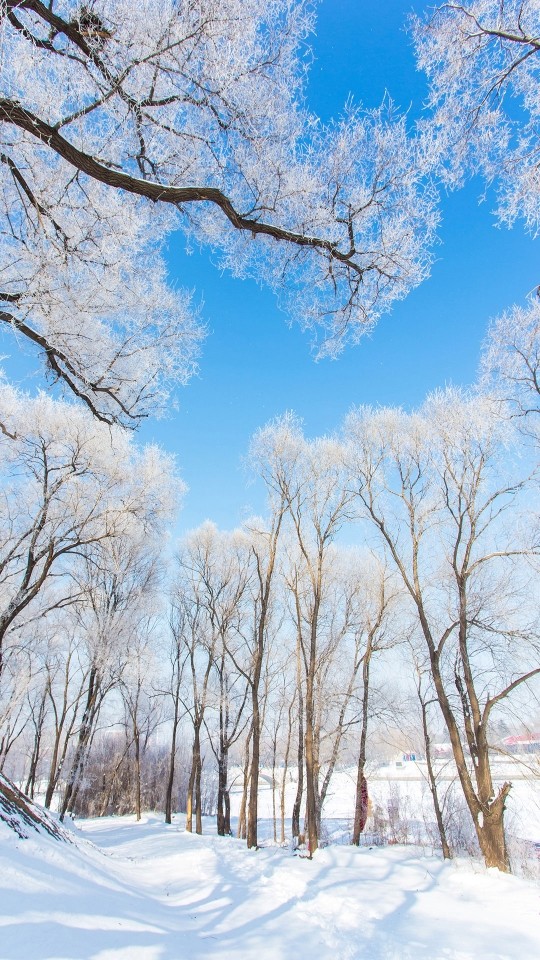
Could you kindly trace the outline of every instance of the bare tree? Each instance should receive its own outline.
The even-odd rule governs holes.
[[[103,544],[99,552],[93,551],[86,554],[78,572],[78,584],[85,601],[78,606],[79,638],[85,644],[88,667],[86,678],[82,716],[78,724],[75,747],[60,809],[62,817],[73,811],[98,719],[105,699],[121,682],[132,652],[132,639],[147,621],[149,605],[153,604],[156,585],[156,555],[152,551],[152,539],[118,539]]]
[[[169,459],[154,448],[137,452],[126,435],[97,423],[86,411],[48,398],[42,394],[33,400],[4,385],[0,387],[0,419],[5,427],[0,439],[3,455],[4,492],[0,504],[0,574],[2,578],[0,601],[0,676],[8,631],[13,630],[23,613],[29,615],[31,606],[53,574],[67,572],[79,554],[108,540],[135,535],[143,529],[156,532],[170,515],[177,493]],[[51,606],[55,607],[64,602],[67,593],[52,594]],[[68,595],[72,586],[66,581]],[[40,607],[40,617],[47,611]]]
[[[432,798],[434,811],[444,859],[452,859],[452,852],[448,840],[438,789],[437,779],[431,745],[431,738],[429,724],[429,706],[438,703],[436,696],[430,696],[429,685],[426,691],[425,670],[422,669],[422,663],[415,661],[415,682],[416,692],[421,713],[422,728],[429,788]]]
[[[247,848],[258,847],[258,804],[261,728],[260,688],[265,655],[268,648],[268,635],[271,630],[275,604],[275,587],[278,550],[286,503],[282,492],[275,497],[270,498],[271,515],[267,526],[259,521],[251,520],[247,526],[248,547],[254,566],[254,575],[250,583],[252,612],[250,634],[248,639],[249,663],[245,676],[249,687],[251,700],[251,765],[249,777],[249,799],[247,811]],[[252,453],[254,460],[257,455],[255,449]]]
[[[301,563],[308,587],[306,594],[306,614],[302,615],[303,626],[299,633],[302,661],[305,673],[305,748],[307,829],[311,856],[317,848],[320,817],[317,783],[318,773],[316,735],[316,677],[318,662],[319,621],[324,592],[324,582],[330,547],[345,520],[351,516],[352,495],[345,484],[339,445],[333,441],[325,439],[309,442],[303,437],[299,422],[293,416],[287,415],[263,428],[256,440],[262,468],[261,472],[267,486],[284,498],[292,525]]]
[[[172,702],[173,714],[171,720],[171,741],[165,799],[165,823],[171,824],[173,807],[173,793],[175,778],[176,756],[178,731],[182,716],[182,689],[184,670],[186,664],[187,650],[185,644],[186,621],[181,604],[173,601],[170,612],[169,623],[171,637],[170,654],[171,671],[170,680],[170,686],[166,691]]]
[[[133,757],[135,797],[134,807],[137,822],[142,818],[142,786],[141,765],[151,737],[161,721],[161,700],[155,691],[154,682],[156,675],[155,639],[156,625],[151,618],[146,616],[137,618],[130,628],[129,658],[121,674],[119,685],[125,712],[126,740],[133,749]]]
[[[537,647],[531,640],[534,611],[528,608],[526,581],[531,572],[517,561],[532,552],[523,530],[522,542],[516,541],[517,506],[524,481],[508,475],[508,453],[504,446],[507,429],[498,404],[486,397],[449,390],[430,398],[420,413],[408,416],[400,411],[356,411],[348,420],[350,451],[356,472],[358,498],[385,544],[412,602],[426,646],[434,687],[449,734],[460,781],[486,864],[508,870],[503,816],[510,783],[495,786],[490,765],[489,723],[493,709],[540,673]],[[513,519],[513,527],[504,525],[507,517]]]

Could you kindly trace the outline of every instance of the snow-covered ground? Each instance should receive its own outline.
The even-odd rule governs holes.
[[[437,834],[432,800],[428,785],[427,768],[424,760],[394,763],[368,770],[368,786],[372,809],[378,807],[383,813],[387,812],[390,803],[410,827],[409,837],[412,841],[420,833],[426,835],[426,825],[431,825],[433,835]],[[500,760],[492,757],[492,769],[495,786],[499,786],[508,779],[513,785],[506,805],[505,822],[509,837],[540,843],[540,766],[537,758],[528,761],[519,758]],[[323,811],[330,835],[334,835],[332,828],[336,821],[341,821],[344,826],[352,826],[355,802],[356,767],[345,767],[336,770],[333,775]],[[472,825],[463,797],[453,761],[435,761],[440,802],[446,807],[447,792],[453,789],[459,804],[456,814],[472,832]],[[269,822],[273,815],[271,769],[264,769],[261,774],[259,789],[259,816]],[[232,770],[231,810],[234,817],[238,816],[241,798],[241,770]],[[297,782],[294,769],[289,769],[286,787],[286,809],[290,816],[297,788]],[[279,795],[281,771],[277,771],[276,812],[279,819]],[[271,825],[263,825],[263,837],[272,835]],[[368,830],[374,826],[369,820]]]
[[[0,957],[4,960],[234,960],[439,960],[536,960],[540,955],[540,889],[531,883],[464,861],[448,864],[408,847],[366,849],[332,846],[318,852],[312,862],[275,846],[248,853],[243,843],[232,838],[187,835],[179,824],[166,827],[158,816],[146,816],[139,825],[130,817],[80,822],[84,839],[68,845],[36,834],[23,841],[0,823]]]

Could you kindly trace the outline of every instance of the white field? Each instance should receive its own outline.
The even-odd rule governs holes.
[[[368,788],[372,807],[378,805],[384,812],[391,797],[398,798],[401,817],[423,825],[435,822],[425,762],[408,761],[390,764],[368,771]],[[508,834],[519,839],[540,843],[540,763],[537,757],[491,760],[495,786],[509,780],[513,785],[507,802],[506,821]],[[333,821],[345,827],[353,821],[356,771],[353,767],[338,770],[334,773],[323,810],[323,816],[331,834]],[[263,821],[263,836],[272,836],[273,807],[270,768],[261,772],[259,799],[259,815]],[[436,761],[439,795],[442,803],[449,788],[455,787],[455,796],[459,799],[465,820],[470,817],[465,809],[454,763],[449,761]],[[234,818],[238,815],[241,793],[241,772],[232,771],[231,810]],[[286,813],[290,816],[296,792],[295,768],[289,771],[286,784]],[[276,813],[279,820],[280,788],[281,770],[276,770]],[[367,830],[372,825],[368,820]]]
[[[318,851],[312,861],[288,848],[272,845],[272,794],[269,771],[263,771],[260,800],[262,850],[248,852],[240,840],[216,837],[214,820],[205,820],[203,837],[184,833],[184,817],[165,827],[161,815],[145,815],[139,824],[131,816],[79,822],[68,845],[36,833],[21,840],[0,821],[0,960],[516,960],[537,960],[540,955],[540,885],[531,881],[485,869],[478,861],[461,858],[446,864],[429,846],[352,847],[337,844]],[[402,812],[420,821],[432,817],[422,763],[403,766],[389,765],[369,777],[371,801],[383,807],[397,793]],[[500,765],[497,776],[514,780],[508,819],[515,836],[540,841],[540,782],[520,777],[520,764]],[[354,795],[354,770],[336,773],[325,810],[329,834],[346,839]],[[441,769],[443,790],[453,780],[452,768]],[[291,779],[286,786],[288,812],[297,786]],[[240,794],[238,783],[232,794],[233,815],[237,813]]]
[[[275,845],[248,853],[243,842],[228,838],[188,835],[178,823],[168,827],[154,814],[137,823],[130,817],[81,822],[83,836],[94,843],[63,844],[38,834],[22,841],[0,823],[0,957],[4,960],[313,960],[490,960],[537,960],[540,955],[540,891],[535,884],[462,860],[447,864],[435,856],[424,856],[412,847],[389,847],[370,850],[340,846],[319,850],[311,862]]]

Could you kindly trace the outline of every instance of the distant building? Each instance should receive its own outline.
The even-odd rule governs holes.
[[[540,754],[540,732],[510,736],[502,740],[503,747],[510,753],[516,754],[520,753],[533,754]]]
[[[397,758],[395,762],[395,767],[402,767],[405,763],[416,762],[422,759],[420,755],[414,751],[406,751]]]

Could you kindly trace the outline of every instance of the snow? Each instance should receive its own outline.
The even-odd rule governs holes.
[[[138,824],[131,817],[81,821],[82,839],[71,845],[38,835],[22,840],[0,824],[0,960],[184,960],[339,960],[514,960],[540,957],[540,890],[531,883],[464,860],[448,863],[411,847],[361,848],[337,846],[319,850],[312,861],[275,846],[248,852],[243,842],[208,834],[201,837],[184,833],[180,821],[167,828],[158,815],[148,815]]]
[[[410,839],[426,832],[426,825],[431,824],[433,835],[437,834],[431,794],[429,790],[426,765],[424,761],[407,761],[398,767],[395,763],[368,770],[368,788],[372,804],[387,812],[390,801],[398,806],[403,820],[408,823]],[[506,803],[505,821],[508,837],[540,844],[540,769],[530,769],[515,758],[502,761],[492,761],[494,781],[497,787],[509,779],[513,785]],[[354,817],[357,767],[342,767],[334,772],[324,806],[323,817],[332,834],[331,825],[340,819],[348,833]],[[463,822],[472,832],[472,822],[464,802],[453,761],[437,761],[435,765],[438,779],[440,800],[444,803],[449,790],[453,790],[461,806]],[[262,770],[259,786],[258,807],[260,819],[271,821],[272,817],[271,769]],[[241,770],[232,769],[233,784],[230,795],[232,816],[238,817],[242,792]],[[286,787],[286,811],[291,812],[297,790],[297,780],[294,768],[290,768]],[[271,825],[265,835],[271,837]]]

